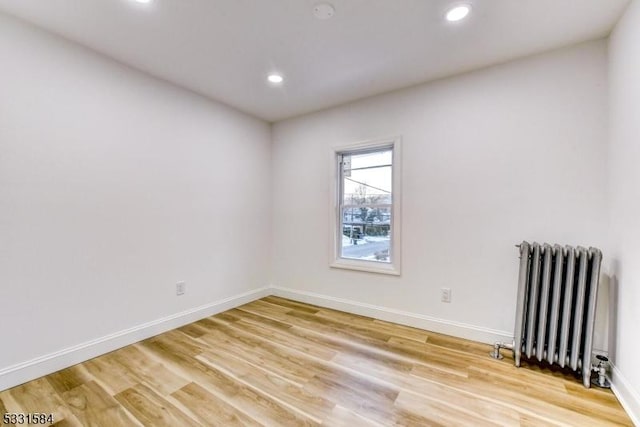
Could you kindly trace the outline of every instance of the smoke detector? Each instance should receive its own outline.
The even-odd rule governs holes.
[[[329,3],[323,3],[319,3],[315,5],[313,9],[313,13],[316,18],[320,20],[326,20],[332,18],[335,13],[335,7]]]

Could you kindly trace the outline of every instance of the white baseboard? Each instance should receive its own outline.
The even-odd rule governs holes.
[[[631,384],[623,375],[617,367],[611,362],[611,380],[612,390],[631,419],[635,426],[640,426],[640,395],[639,391],[633,388]]]
[[[511,342],[513,338],[513,333],[433,317],[425,315],[388,308],[319,294],[276,286],[272,286],[271,290],[273,295],[319,306],[338,310],[374,318],[440,333],[485,343],[492,344],[498,341],[503,342]]]
[[[115,350],[176,328],[264,297],[271,294],[270,288],[263,287],[175,314],[86,342],[15,365],[0,369],[0,391],[16,386]]]

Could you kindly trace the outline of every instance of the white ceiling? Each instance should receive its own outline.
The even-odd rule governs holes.
[[[468,0],[473,6],[472,16],[463,22],[454,24],[444,22],[443,16],[448,7],[458,0],[330,0],[337,12],[331,20],[317,20],[312,13],[315,0],[158,0],[146,5],[127,0],[0,0],[0,9],[146,72],[269,121],[274,121],[380,93],[559,47],[608,35],[629,0]],[[266,75],[273,70],[282,73],[286,80],[280,88],[266,84]]]

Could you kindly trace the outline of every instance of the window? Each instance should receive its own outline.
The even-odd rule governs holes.
[[[334,203],[332,207],[332,221],[334,225],[332,232],[332,240],[335,244],[332,250],[332,267],[345,268],[391,274],[399,274],[400,247],[399,228],[399,139],[388,140],[354,145],[337,149],[331,154],[334,171]]]

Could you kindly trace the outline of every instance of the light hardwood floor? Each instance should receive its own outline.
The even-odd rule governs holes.
[[[58,426],[94,425],[109,426],[154,425],[175,427],[199,425],[233,426],[237,425],[260,426],[321,425],[344,426],[476,426],[517,425],[528,426],[559,425],[586,426],[633,425],[610,390],[584,389],[579,380],[559,372],[532,367],[516,369],[508,357],[499,362],[488,358],[491,346],[274,297],[268,297],[166,333],[26,384],[0,393],[0,416],[5,412],[53,412]]]

